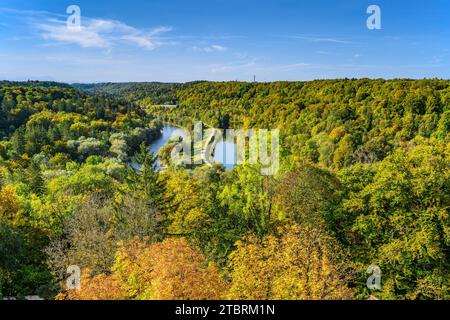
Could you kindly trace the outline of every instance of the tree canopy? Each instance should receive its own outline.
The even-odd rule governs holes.
[[[240,82],[197,82],[181,84],[147,83],[79,85],[33,82],[0,82],[0,296],[38,295],[51,299],[365,299],[372,294],[380,299],[450,299],[450,81],[435,79],[421,80],[343,79],[305,82],[246,83]],[[280,130],[280,169],[275,176],[261,176],[258,165],[241,164],[228,171],[221,165],[179,167],[169,163],[170,153],[176,142],[172,141],[158,154],[166,164],[162,171],[149,147],[160,136],[163,122],[188,126],[197,120],[222,128],[260,128]],[[67,290],[65,282],[69,265],[77,265],[82,269],[81,289]],[[378,265],[382,271],[381,290],[367,288],[367,267]]]

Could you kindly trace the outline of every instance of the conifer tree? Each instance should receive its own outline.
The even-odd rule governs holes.
[[[124,192],[122,202],[116,205],[116,211],[118,222],[124,222],[130,220],[123,216],[129,213],[130,203],[135,203],[143,212],[140,214],[149,215],[149,218],[153,220],[152,228],[155,234],[152,239],[161,239],[166,231],[167,223],[167,215],[170,209],[171,198],[167,196],[166,189],[166,180],[158,173],[157,157],[142,143],[139,150],[131,159],[137,168],[130,166],[128,181],[129,192]]]
[[[44,177],[43,177],[40,166],[39,165],[36,161],[31,161],[30,165],[28,169],[28,174],[29,184],[32,190],[36,195],[40,196],[44,195],[46,190]]]

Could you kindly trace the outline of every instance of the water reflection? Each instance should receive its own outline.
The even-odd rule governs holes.
[[[219,141],[216,146],[213,159],[215,163],[222,164],[228,170],[232,170],[237,163],[236,152],[236,145],[227,141]],[[164,125],[162,132],[162,136],[150,145],[150,150],[155,154],[171,140],[177,140],[178,137],[183,137],[183,129],[181,128],[170,125]],[[158,169],[160,164],[158,159]]]

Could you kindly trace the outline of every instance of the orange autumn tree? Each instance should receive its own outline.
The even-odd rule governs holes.
[[[155,243],[151,245],[136,239],[127,243],[123,243],[118,252],[113,270],[116,275],[121,279],[128,296],[132,299],[157,300],[203,300],[220,299],[226,290],[226,284],[222,279],[216,266],[208,262],[202,252],[188,243],[185,239],[168,239],[160,243]]]
[[[127,298],[121,282],[116,278],[114,274],[109,276],[103,274],[96,276],[91,276],[91,271],[88,269],[83,270],[80,286],[80,289],[76,290],[68,290],[60,294],[55,298],[58,300],[122,300]]]
[[[116,300],[127,299],[150,300],[206,300],[221,299],[227,290],[226,283],[222,278],[217,267],[207,261],[202,252],[188,243],[185,239],[168,239],[162,242],[149,245],[144,240],[136,239],[122,243],[116,255],[116,259],[111,275],[102,274],[92,277],[89,270],[83,270],[80,290],[70,290],[60,294],[57,299],[66,300]]]
[[[279,300],[352,299],[352,291],[347,285],[351,274],[348,268],[336,242],[319,229],[305,226],[292,226],[280,232],[278,236],[273,235],[267,236],[262,240],[254,236],[249,237],[243,241],[238,242],[236,251],[232,254],[230,262],[232,283],[228,296],[231,299],[256,300]]]

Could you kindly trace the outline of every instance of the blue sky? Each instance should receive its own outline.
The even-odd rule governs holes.
[[[98,82],[151,81],[180,82],[195,80],[236,80],[251,81],[255,73],[258,81],[299,80],[352,77],[391,78],[450,78],[450,0],[421,1],[413,0],[275,0],[144,0],[70,0],[0,0],[0,79],[21,80],[34,79],[70,82]],[[374,3],[381,8],[382,30],[370,30],[366,27],[367,7]],[[71,31],[66,28],[67,8],[70,4],[81,7],[81,30]]]

